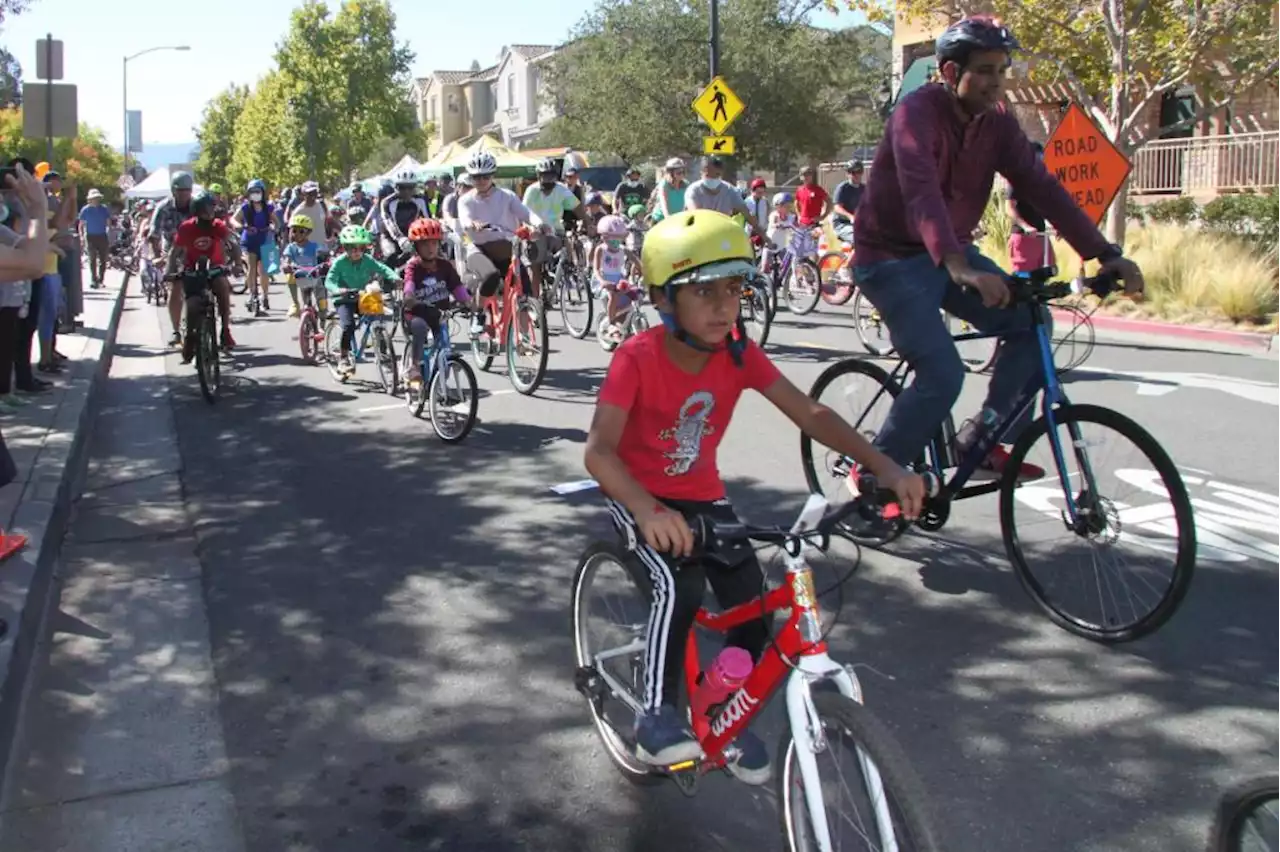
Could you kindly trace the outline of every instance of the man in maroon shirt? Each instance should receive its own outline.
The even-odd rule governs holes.
[[[955,403],[964,380],[965,368],[939,313],[940,308],[987,333],[1029,328],[1031,318],[1026,310],[1006,310],[1010,297],[1004,273],[972,245],[972,235],[990,196],[996,171],[1006,178],[1019,198],[1029,201],[1056,226],[1059,234],[1085,259],[1099,259],[1103,269],[1124,280],[1128,294],[1141,294],[1144,284],[1139,268],[1108,242],[1039,159],[1014,116],[994,108],[1002,101],[1005,74],[1017,42],[1005,28],[991,19],[974,17],[954,23],[939,37],[936,47],[941,83],[925,85],[903,98],[891,117],[873,159],[866,192],[854,223],[855,277],[862,292],[879,311],[898,353],[914,366],[915,379],[896,399],[875,443],[886,454],[903,465],[917,458]],[[1037,337],[1022,333],[1002,342],[978,425],[990,426],[1008,414],[1013,402],[1040,367]],[[982,467],[998,474],[1008,459],[1008,450],[998,445]],[[1034,479],[1044,471],[1025,463],[1019,475]]]

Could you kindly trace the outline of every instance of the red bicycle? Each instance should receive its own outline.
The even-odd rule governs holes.
[[[774,612],[787,612],[787,620],[737,692],[700,715],[689,709],[691,730],[703,749],[701,758],[665,767],[649,765],[636,758],[632,722],[642,710],[643,656],[652,588],[636,556],[620,543],[591,544],[580,561],[573,585],[573,617],[576,660],[575,686],[587,700],[594,723],[611,760],[628,779],[641,784],[671,777],[686,795],[694,795],[701,775],[726,767],[739,755],[734,743],[784,683],[788,728],[780,740],[778,781],[782,831],[788,849],[821,852],[859,848],[882,850],[937,850],[922,785],[890,731],[862,704],[863,692],[853,669],[830,659],[820,622],[813,574],[804,557],[808,549],[827,550],[836,527],[857,511],[868,517],[897,510],[869,475],[860,480],[861,498],[830,513],[822,495],[811,495],[793,528],[729,526],[701,518],[693,523],[698,559],[713,560],[730,542],[755,541],[779,546],[786,565],[786,582],[753,601],[716,614],[701,609],[687,645],[684,669],[686,694],[693,695],[702,670],[696,641],[697,627],[719,633]],[[596,640],[588,629],[591,595],[616,591],[624,607],[608,606],[610,613],[623,612],[617,640]],[[845,753],[851,754],[853,770],[819,769],[819,758]],[[845,810],[832,812],[830,798],[848,793],[860,796],[851,815]],[[820,683],[836,689],[815,691]]]
[[[548,352],[548,329],[541,302],[524,294],[521,267],[524,245],[532,237],[532,231],[523,226],[512,232],[493,226],[487,228],[508,235],[512,242],[511,259],[499,289],[493,295],[480,297],[479,307],[484,329],[479,333],[471,332],[472,358],[479,369],[489,371],[496,353],[505,348],[509,378],[515,390],[524,395],[533,395],[546,375]],[[521,370],[520,359],[526,360],[533,366]]]

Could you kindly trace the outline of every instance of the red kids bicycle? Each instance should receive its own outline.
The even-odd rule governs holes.
[[[532,231],[523,225],[513,232],[496,226],[486,226],[485,229],[505,234],[512,242],[511,260],[495,295],[480,296],[479,307],[483,330],[471,335],[473,361],[479,369],[489,371],[497,352],[505,350],[510,381],[515,390],[524,395],[533,395],[546,375],[548,352],[548,329],[541,301],[524,296],[521,269],[524,248],[532,236]]]
[[[738,757],[735,738],[750,725],[778,688],[784,685],[788,729],[781,738],[776,775],[783,837],[790,852],[830,852],[853,849],[894,850],[937,850],[923,787],[891,733],[862,703],[862,690],[853,669],[830,659],[821,626],[812,571],[804,557],[809,548],[826,551],[837,524],[856,511],[890,513],[897,505],[878,503],[890,496],[878,489],[872,476],[860,480],[861,499],[829,513],[825,498],[812,494],[792,529],[722,524],[701,517],[692,524],[698,546],[694,559],[713,560],[732,542],[751,541],[779,545],[786,565],[786,581],[755,600],[716,614],[700,610],[695,623],[705,630],[721,633],[772,612],[787,612],[786,622],[735,694],[701,714],[689,710],[691,728],[703,751],[701,758],[661,768],[638,760],[632,731],[635,715],[642,712],[644,636],[652,591],[639,560],[621,543],[595,543],[582,556],[573,585],[573,618],[576,659],[575,686],[587,700],[595,726],[613,763],[631,781],[648,784],[670,776],[687,796],[695,794],[700,776],[725,767]],[[688,642],[684,667],[687,696],[695,693],[701,672],[695,628]],[[617,638],[598,640],[587,621],[600,609],[591,602],[603,595]],[[818,767],[826,758],[847,759],[847,766]]]

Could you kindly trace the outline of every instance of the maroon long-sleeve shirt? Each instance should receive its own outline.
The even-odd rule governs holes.
[[[875,154],[863,197],[856,213],[853,235],[858,266],[927,252],[938,265],[946,255],[962,252],[980,221],[998,171],[1009,181],[1016,196],[1038,208],[1072,247],[1085,259],[1094,258],[1109,246],[1104,236],[1078,207],[1054,175],[1048,172],[1012,113],[990,110],[965,123],[955,108],[953,96],[940,84],[929,84],[909,93],[894,110]]]

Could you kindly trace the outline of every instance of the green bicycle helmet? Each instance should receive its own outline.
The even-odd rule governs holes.
[[[361,226],[357,225],[347,225],[340,230],[339,237],[339,242],[341,246],[354,245],[360,245],[367,246],[372,243],[372,238],[368,230]]]
[[[637,220],[643,218],[647,211],[645,205],[637,203],[630,206],[626,211],[627,217],[633,220]]]

